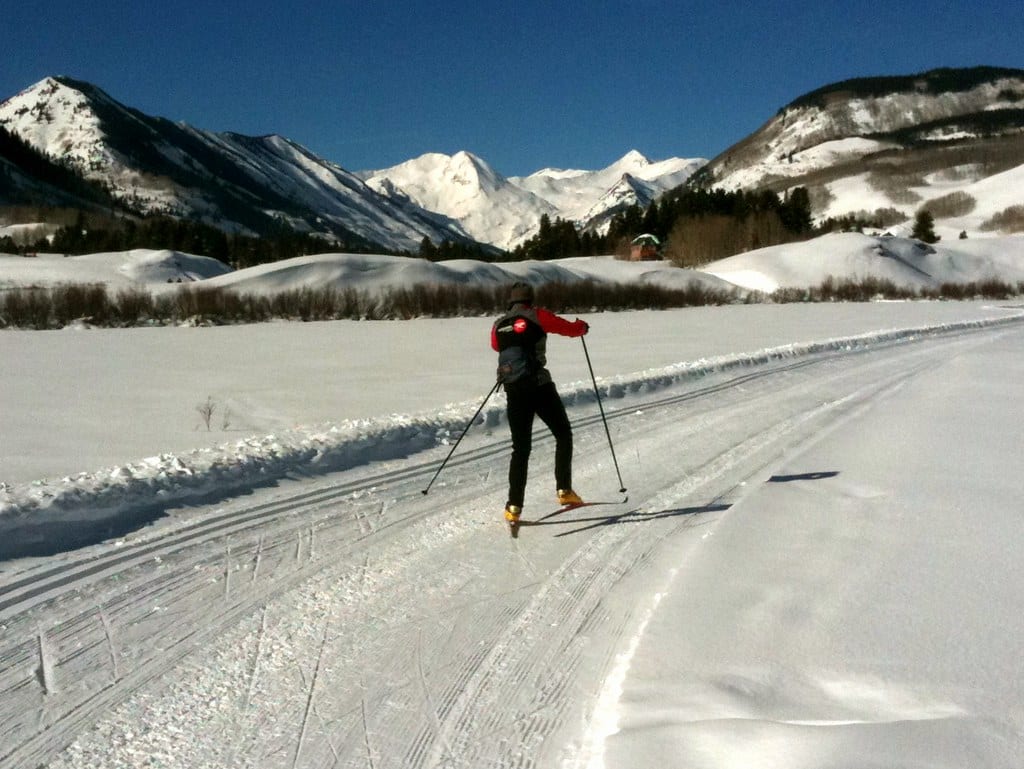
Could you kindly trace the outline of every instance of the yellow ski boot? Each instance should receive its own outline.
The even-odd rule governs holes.
[[[513,538],[517,538],[521,513],[521,507],[517,505],[507,504],[504,512],[504,516],[509,525],[510,533]]]
[[[574,506],[581,505],[585,502],[576,492],[571,489],[559,489],[557,492],[558,503],[563,506]]]

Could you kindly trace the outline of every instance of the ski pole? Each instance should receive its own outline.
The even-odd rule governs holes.
[[[490,398],[497,390],[501,384],[499,380],[491,389],[473,416],[469,421],[459,437],[441,464],[428,484],[420,493],[426,495],[432,485],[448,462],[458,446],[480,414]]]
[[[617,461],[601,398],[594,373],[584,335],[580,337],[582,343],[594,388],[595,394],[600,410],[602,420],[608,441],[612,457],[620,485],[620,492],[624,494],[627,490],[623,482]]]

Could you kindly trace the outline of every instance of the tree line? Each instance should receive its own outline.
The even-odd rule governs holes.
[[[605,234],[578,229],[572,222],[542,214],[536,234],[508,252],[486,246],[448,241],[437,244],[424,237],[417,252],[372,249],[378,253],[418,256],[432,261],[455,259],[494,261],[546,260],[614,253],[627,254],[629,241],[641,233],[655,234],[666,245],[666,254],[680,265],[697,265],[742,251],[807,236],[811,229],[809,198],[805,189],[797,188],[783,198],[773,192],[757,192],[678,189],[645,207],[631,205],[613,217]],[[48,251],[70,255],[141,248],[168,249],[208,256],[240,268],[331,250],[340,246],[319,236],[297,232],[282,224],[278,230],[258,237],[231,233],[197,221],[161,216],[141,218],[115,217],[79,211],[73,222],[59,228],[50,238],[19,246],[9,238],[0,240],[0,250],[7,252]],[[345,245],[344,251],[367,251]]]
[[[78,210],[74,222],[61,227],[50,237],[19,245],[10,237],[0,238],[0,251],[10,253],[52,252],[68,255],[132,250],[138,248],[167,249],[215,258],[238,269],[300,256],[328,252],[334,244],[322,237],[299,232],[282,225],[277,231],[258,236],[229,233],[210,225],[191,220],[160,216],[139,219],[125,218],[115,219]],[[360,252],[360,248],[346,245],[345,252]]]
[[[478,285],[417,285],[378,293],[330,287],[292,289],[267,295],[200,286],[184,286],[157,294],[131,287],[112,292],[104,285],[67,284],[50,288],[25,288],[0,291],[0,329],[57,329],[74,323],[102,327],[123,327],[180,324],[218,325],[266,322],[274,319],[312,321],[347,319],[370,320],[491,316],[503,309],[508,295],[506,287]],[[588,281],[544,285],[538,288],[538,301],[559,313],[674,308],[738,303],[863,302],[881,299],[1008,299],[1024,296],[1024,281],[1013,284],[993,279],[962,284],[947,283],[934,287],[899,286],[888,279],[870,277],[860,280],[827,278],[815,287],[781,288],[770,294],[709,287],[694,279],[686,288],[671,288],[649,284],[604,284]]]
[[[636,204],[626,207],[612,217],[604,234],[586,230],[581,231],[570,221],[542,215],[536,234],[513,249],[508,255],[509,260],[544,260],[607,254],[628,255],[630,242],[640,234],[653,234],[664,244],[664,255],[681,266],[696,266],[743,251],[809,237],[813,233],[809,193],[802,187],[792,190],[784,197],[770,191],[755,192],[695,189],[683,185],[644,207]]]

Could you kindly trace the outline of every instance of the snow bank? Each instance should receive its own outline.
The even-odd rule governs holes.
[[[31,286],[49,287],[69,283],[102,284],[114,289],[133,287],[151,290],[159,290],[173,284],[205,280],[230,272],[232,268],[217,259],[170,250],[136,249],[131,251],[98,253],[76,256],[64,256],[60,254],[40,254],[34,257],[0,255],[0,288]]]

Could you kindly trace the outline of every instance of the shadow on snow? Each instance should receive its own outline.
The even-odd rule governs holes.
[[[628,523],[647,522],[667,518],[683,516],[691,516],[728,510],[731,504],[715,503],[706,505],[655,511],[647,511],[635,509],[626,512],[607,515],[586,517],[564,517],[574,511],[551,514],[535,521],[521,521],[522,526],[577,526],[571,530],[559,532],[555,537],[563,537],[601,527]]]

